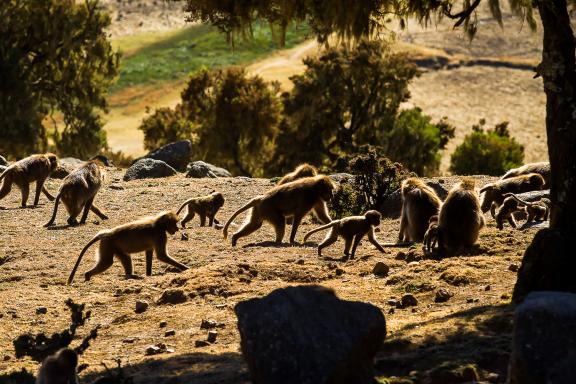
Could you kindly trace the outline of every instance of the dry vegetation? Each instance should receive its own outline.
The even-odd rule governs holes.
[[[114,170],[108,173],[108,181],[95,201],[112,219],[101,223],[91,214],[88,225],[72,228],[61,226],[66,221],[63,212],[57,219],[57,226],[47,230],[41,226],[49,219],[52,207],[46,200],[36,209],[17,209],[19,194],[13,193],[1,202],[0,255],[5,256],[0,271],[0,372],[37,367],[28,359],[15,359],[11,340],[24,332],[61,332],[69,323],[69,314],[63,302],[70,297],[77,303],[85,303],[94,313],[79,338],[97,324],[102,324],[99,336],[80,360],[90,366],[82,373],[83,383],[105,371],[100,362],[115,366],[114,359],[119,358],[137,383],[248,383],[246,367],[239,352],[239,337],[233,307],[239,301],[264,295],[277,288],[293,284],[319,283],[334,288],[341,298],[371,302],[386,314],[388,336],[376,363],[378,374],[408,376],[413,371],[424,372],[446,363],[458,365],[473,363],[479,367],[485,379],[490,372],[499,374],[498,382],[504,382],[511,320],[508,302],[517,274],[509,270],[510,264],[518,264],[536,229],[497,231],[491,218],[478,243],[466,255],[438,261],[421,259],[423,251],[392,248],[382,255],[365,240],[357,250],[357,260],[340,262],[341,242],[325,250],[326,259],[318,259],[314,244],[277,246],[272,244],[273,232],[269,225],[242,241],[233,249],[216,229],[198,227],[197,218],[185,231],[190,240],[182,240],[181,233],[171,236],[168,248],[174,258],[191,266],[189,271],[176,273],[157,263],[153,265],[153,276],[138,280],[124,280],[119,264],[85,284],[81,277],[94,260],[85,257],[73,286],[66,286],[65,281],[81,249],[96,232],[163,209],[176,209],[185,198],[208,193],[214,189],[222,192],[227,200],[218,217],[223,220],[250,198],[272,186],[270,180],[237,178],[223,179],[186,179],[182,175],[164,179],[121,182],[122,172]],[[195,347],[194,341],[206,339],[207,330],[199,328],[203,319],[213,319],[222,324],[216,343],[206,347]],[[166,289],[182,289],[188,300],[181,304],[157,304],[158,299]],[[379,241],[395,241],[400,220],[384,220],[378,235]],[[406,292],[413,293],[419,301],[418,307],[392,310],[389,299],[399,299]],[[164,342],[174,353],[145,356],[146,346]],[[376,278],[371,270],[379,260],[391,266],[389,277]],[[446,288],[453,296],[447,303],[434,303],[435,291]],[[141,315],[134,312],[136,300],[146,300],[152,305]],[[144,258],[143,254],[135,256],[135,272],[144,276]],[[313,226],[307,221],[299,233],[298,240]],[[36,307],[47,306],[47,314],[37,316]],[[48,188],[55,192],[60,182],[48,181]],[[407,260],[398,260],[399,251],[408,254]],[[165,330],[175,329],[175,336],[164,336]],[[447,187],[456,182],[454,177],[445,180]],[[166,329],[158,326],[163,319],[168,323]],[[482,177],[480,184],[490,181]]]

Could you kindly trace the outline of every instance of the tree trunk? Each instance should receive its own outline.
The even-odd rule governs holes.
[[[573,244],[576,237],[576,104],[575,41],[565,0],[537,0],[537,4],[544,31],[542,62],[538,68],[538,72],[542,77],[547,98],[546,111],[546,122],[548,149],[551,168],[550,192],[551,202],[550,228],[539,231],[526,251],[514,290],[513,299],[516,303],[521,302],[528,293],[538,290],[556,290],[576,292],[576,279],[574,275],[576,268],[576,253]]]

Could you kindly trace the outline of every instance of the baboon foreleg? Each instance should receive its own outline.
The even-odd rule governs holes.
[[[151,276],[152,274],[152,264],[153,254],[153,250],[146,250],[146,274],[147,276]]]
[[[200,221],[200,226],[203,227],[205,226],[206,222],[206,214],[204,212],[200,212],[202,213],[199,213]]]
[[[29,184],[25,182],[20,185],[19,186],[19,187],[21,191],[21,204],[22,208],[26,208],[27,206],[27,202],[29,195]]]
[[[350,249],[352,245],[353,241],[353,237],[349,237],[344,238],[345,242],[344,249],[344,254],[347,259],[350,255]]]
[[[105,214],[97,207],[93,204],[92,204],[90,208],[91,211],[96,214],[99,218],[103,220],[107,220],[108,218],[109,217]]]
[[[338,238],[338,231],[334,228],[332,228],[329,232],[325,238],[318,246],[318,256],[322,256],[322,249],[336,242]]]
[[[514,228],[517,228],[517,224],[513,216],[513,214],[510,214],[510,215],[507,220],[508,220],[509,224]]]
[[[498,204],[497,206],[496,202],[492,202],[491,206],[490,207],[490,211],[492,218],[495,218],[496,216],[496,209],[498,208]]]
[[[195,214],[194,211],[193,211],[189,208],[186,215],[181,222],[182,229],[183,228],[185,228],[187,223],[194,218]]]
[[[166,249],[166,239],[165,239],[156,244],[155,250],[157,258],[161,261],[173,266],[181,271],[189,269],[187,268],[189,267],[181,263],[169,256]]]
[[[374,233],[372,229],[367,232],[368,241],[369,240],[380,252],[385,253],[385,252],[384,248],[380,245],[374,236]]]
[[[302,219],[303,219],[303,215],[299,214],[295,214],[293,220],[290,237],[290,243],[295,243],[295,239],[298,228],[301,223]]]
[[[400,226],[400,228],[398,238],[398,242],[404,242],[405,238],[406,238],[405,233],[407,224],[407,220],[406,215],[403,210],[401,217]]]
[[[36,181],[35,195],[34,200],[34,206],[37,206],[39,203],[40,194],[42,190],[44,182],[44,180],[40,179]]]

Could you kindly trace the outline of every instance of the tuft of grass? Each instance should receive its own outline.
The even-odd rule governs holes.
[[[451,285],[456,286],[464,286],[470,284],[474,278],[474,272],[469,268],[459,268],[450,268],[441,274],[440,279]]]
[[[273,42],[269,28],[263,25],[255,24],[252,38],[237,38],[233,49],[226,41],[225,36],[214,27],[204,24],[191,26],[174,33],[164,33],[157,37],[147,34],[138,38],[134,37],[119,39],[113,44],[121,53],[125,52],[120,61],[120,73],[118,81],[112,85],[110,91],[114,93],[126,88],[158,82],[173,81],[185,78],[191,73],[203,67],[212,68],[246,64],[261,58],[279,49],[278,45]],[[308,39],[310,30],[306,24],[291,26],[287,32],[286,41],[286,48],[292,47]]]

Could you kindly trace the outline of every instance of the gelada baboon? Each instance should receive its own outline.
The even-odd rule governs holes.
[[[504,194],[505,198],[502,204],[499,208],[495,216],[496,223],[496,227],[501,230],[503,229],[504,221],[508,221],[513,228],[517,228],[517,224],[514,217],[514,213],[525,210],[525,207],[520,204],[519,205],[519,201],[508,195],[514,195],[506,193],[508,194]]]
[[[331,221],[326,204],[332,199],[335,185],[329,177],[324,175],[318,175],[313,177],[308,177],[274,187],[264,194],[256,197],[233,214],[224,226],[224,236],[226,240],[228,228],[236,216],[245,211],[251,209],[249,216],[240,229],[232,235],[232,246],[236,245],[238,239],[247,236],[260,228],[265,220],[275,227],[276,243],[281,243],[284,237],[286,217],[293,217],[293,223],[290,236],[290,243],[294,242],[297,230],[303,218],[309,211],[314,210],[315,214],[323,224]]]
[[[36,181],[36,189],[34,201],[34,206],[37,206],[39,202],[40,192],[43,192],[50,201],[54,201],[54,197],[48,192],[44,186],[45,181],[49,177],[51,172],[58,166],[58,161],[57,156],[51,153],[38,154],[27,157],[9,166],[0,176],[2,183],[0,187],[0,200],[4,198],[11,190],[12,184],[15,184],[20,189],[22,198],[21,205],[24,209],[27,205],[27,201],[29,196],[29,184]]]
[[[298,166],[295,170],[289,173],[284,176],[278,181],[277,185],[281,185],[290,182],[306,177],[312,177],[317,175],[318,173],[317,169],[313,166],[307,163],[303,163]]]
[[[188,207],[187,214],[181,222],[182,228],[185,228],[186,223],[187,223],[194,218],[195,214],[198,214],[200,218],[200,226],[204,226],[206,221],[206,216],[209,220],[209,226],[212,227],[214,223],[218,224],[220,222],[214,218],[218,211],[224,204],[225,200],[222,194],[218,192],[213,192],[209,195],[200,197],[192,198],[184,202],[178,210],[177,215],[187,206]]]
[[[510,193],[505,195],[506,199],[511,198],[515,199],[518,203],[525,206],[525,210],[527,214],[527,218],[526,222],[537,221],[545,221],[549,219],[550,200],[547,198],[542,198],[536,201],[532,202],[525,201],[521,199],[514,194]]]
[[[474,189],[474,179],[465,179],[453,187],[441,207],[437,219],[433,216],[430,220],[430,226],[424,238],[424,246],[426,251],[431,252],[435,242],[438,246],[438,255],[441,257],[455,255],[463,246],[471,246],[477,241],[480,229],[485,225],[484,218],[481,212],[478,197]]]
[[[439,208],[442,203],[435,191],[421,180],[417,178],[408,178],[401,183],[402,209],[398,242],[411,242],[422,241],[425,233],[428,228],[429,220],[431,216],[438,214]]]
[[[484,193],[481,206],[482,212],[486,212],[490,210],[492,217],[495,217],[495,210],[504,202],[504,193],[515,193],[515,194],[537,190],[541,190],[544,183],[544,179],[540,174],[534,173],[523,175],[513,177],[487,184],[480,190],[480,193]]]
[[[380,225],[381,214],[377,211],[373,210],[369,210],[363,216],[351,216],[339,220],[335,220],[327,224],[309,231],[304,238],[304,243],[314,233],[330,228],[330,231],[322,242],[318,246],[318,256],[322,256],[322,249],[336,242],[340,235],[345,241],[344,252],[345,257],[354,258],[357,246],[365,235],[368,239],[380,252],[385,252],[383,247],[377,241],[374,234],[374,228]]]
[[[543,177],[545,182],[542,189],[548,189],[550,181],[550,162],[537,162],[533,163],[526,164],[517,168],[511,169],[505,173],[506,174],[500,178],[503,179],[507,179],[513,177],[527,174],[532,173],[538,173]]]
[[[36,384],[77,384],[78,382],[76,370],[78,362],[78,356],[74,350],[67,348],[62,348],[56,353],[45,358],[40,368],[39,368],[36,380]]]
[[[103,220],[109,219],[103,212],[93,204],[94,199],[102,184],[103,180],[103,175],[101,172],[100,167],[97,161],[89,161],[84,164],[73,171],[69,175],[64,178],[63,183],[56,197],[53,214],[50,220],[45,226],[51,226],[55,221],[60,200],[62,201],[69,215],[67,222],[70,226],[78,225],[77,216],[84,210],[79,224],[85,223],[90,210]]]
[[[101,231],[83,248],[69,277],[68,284],[72,283],[75,273],[84,254],[93,243],[100,241],[96,264],[92,269],[85,273],[85,280],[89,281],[92,276],[102,273],[112,266],[114,257],[118,257],[124,269],[126,278],[136,278],[132,271],[132,260],[130,254],[145,251],[146,255],[146,275],[150,276],[152,272],[152,260],[154,252],[159,260],[169,264],[180,270],[187,270],[187,266],[171,258],[167,251],[167,233],[174,234],[178,231],[178,217],[173,211],[163,211],[156,216],[143,218],[108,230]]]

